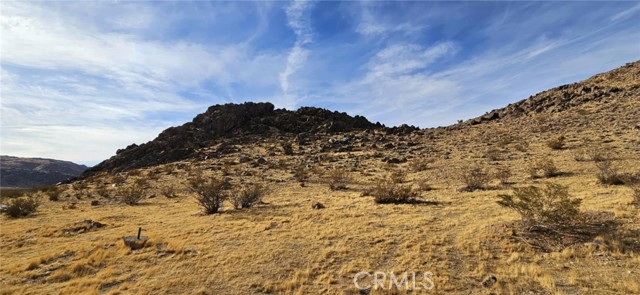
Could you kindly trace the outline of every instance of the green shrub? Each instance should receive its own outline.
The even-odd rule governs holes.
[[[496,202],[501,206],[513,209],[520,214],[523,222],[527,225],[542,225],[556,227],[560,227],[572,224],[579,220],[581,214],[579,208],[581,203],[581,199],[573,198],[569,195],[567,186],[551,183],[547,183],[545,187],[530,186],[521,188],[514,188],[513,195],[508,195],[504,194],[497,196],[501,199]]]

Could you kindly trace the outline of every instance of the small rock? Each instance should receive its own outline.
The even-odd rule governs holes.
[[[96,206],[100,205],[100,204],[99,200],[92,200],[91,202],[91,206]]]
[[[312,209],[317,209],[315,210],[327,208],[321,203],[319,202],[314,202],[312,205]]]
[[[497,277],[495,275],[491,275],[487,277],[482,283],[483,286],[488,288],[489,287],[490,287],[497,282]]]

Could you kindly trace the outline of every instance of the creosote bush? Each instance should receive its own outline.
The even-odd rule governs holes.
[[[10,217],[14,218],[25,217],[30,215],[36,212],[40,202],[39,198],[35,195],[29,196],[24,195],[10,200],[7,205],[3,213]]]
[[[462,171],[460,176],[465,186],[460,190],[465,191],[472,191],[477,190],[486,189],[488,184],[491,179],[491,175],[483,168],[479,166],[470,167]]]
[[[265,185],[258,183],[253,183],[255,184],[250,184],[243,187],[237,187],[231,191],[229,195],[232,203],[235,209],[250,208],[257,204],[261,202],[263,197],[268,193],[268,189]]]
[[[54,185],[50,186],[43,190],[44,194],[47,195],[48,199],[51,201],[59,201],[60,197],[60,195],[62,191],[61,187]]]
[[[602,161],[596,161],[595,163],[598,170],[597,178],[601,184],[612,185],[619,185],[624,184],[623,177],[618,173],[613,165],[612,161],[607,159]]]
[[[509,179],[512,175],[512,173],[511,169],[507,166],[501,166],[496,169],[495,173],[495,177],[499,180],[502,185],[506,185],[509,184]]]
[[[293,152],[293,148],[291,143],[286,141],[282,141],[280,144],[281,147],[284,154],[287,155],[291,155],[295,152]]]
[[[196,195],[196,200],[203,210],[205,214],[214,214],[218,212],[224,202],[229,197],[225,190],[229,184],[225,180],[213,177],[205,177],[201,174],[198,174],[189,180],[189,187]]]
[[[135,184],[125,187],[120,187],[117,191],[121,201],[126,204],[131,206],[136,205],[145,197],[145,193],[144,189],[140,186]]]
[[[293,168],[293,176],[300,184],[303,188],[310,177],[311,173],[311,170],[304,164],[300,164]]]
[[[347,186],[350,181],[350,178],[348,174],[344,168],[337,168],[337,167],[332,169],[328,172],[328,176],[329,186],[331,190],[343,190],[347,189]]]
[[[547,146],[554,150],[558,150],[566,148],[565,147],[565,139],[567,139],[563,136],[559,136],[549,140],[546,142]]]
[[[501,199],[496,202],[500,205],[514,210],[519,213],[525,225],[530,226],[539,225],[557,228],[574,224],[580,220],[581,214],[579,209],[582,199],[572,198],[568,192],[568,187],[558,184],[548,183],[543,187],[530,186],[521,188],[514,188],[513,195],[502,194],[498,196]]]
[[[633,199],[632,204],[636,206],[640,207],[640,172],[638,172],[634,174],[625,175],[624,180],[625,185],[629,187],[632,191],[632,195]]]
[[[396,182],[389,178],[387,178],[378,181],[374,189],[370,191],[370,194],[374,196],[374,202],[381,204],[387,204],[391,203],[395,204],[408,203],[414,203],[419,196],[419,192],[415,191],[410,185],[402,185]]]
[[[532,178],[541,178],[545,177],[547,178],[554,177],[560,175],[560,173],[553,160],[549,159],[542,159],[537,161],[530,164],[529,171]]]

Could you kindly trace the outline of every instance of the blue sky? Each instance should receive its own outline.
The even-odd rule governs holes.
[[[547,1],[543,2],[474,1],[420,2],[272,2],[95,1],[17,2],[2,1],[0,5],[1,119],[1,154],[57,158],[92,165],[113,155],[118,148],[151,140],[164,128],[183,124],[213,104],[250,101],[270,101],[280,108],[295,109],[301,106],[317,106],[361,115],[389,126],[406,123],[423,127],[443,126],[480,115],[549,88],[580,80],[640,58],[640,2]]]

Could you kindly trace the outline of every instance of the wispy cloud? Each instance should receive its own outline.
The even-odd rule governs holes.
[[[283,72],[279,74],[281,88],[283,96],[283,102],[285,106],[291,108],[296,106],[297,100],[295,96],[291,93],[290,77],[303,66],[309,55],[309,50],[303,47],[312,42],[312,30],[310,24],[310,18],[309,11],[313,4],[312,2],[300,0],[295,0],[286,9],[288,24],[295,34],[296,38],[294,45],[289,52],[287,57],[286,66]]]

